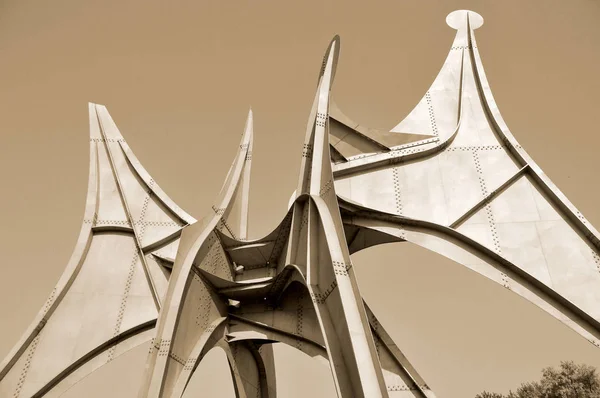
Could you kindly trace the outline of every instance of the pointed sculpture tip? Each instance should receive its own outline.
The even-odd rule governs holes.
[[[335,34],[331,41],[333,43],[334,43],[338,46],[339,46],[341,39],[339,35],[340,34]]]
[[[251,105],[248,112],[244,129],[242,133],[242,144],[247,143],[248,143],[253,140],[253,111]]]
[[[246,128],[252,128],[253,126],[253,111],[251,106],[250,105],[247,117]]]
[[[484,21],[483,17],[479,14],[473,11],[469,10],[457,10],[450,13],[446,18],[446,23],[452,28],[458,30],[467,28],[467,21],[469,24],[471,29],[475,30],[483,25]]]
[[[337,59],[339,55],[339,51],[341,42],[341,38],[337,33],[331,40],[327,50],[324,58],[324,62],[325,62],[329,55],[333,47],[334,51],[334,64],[337,64]]]
[[[88,102],[88,112],[90,117],[91,117],[93,113],[95,115],[97,112],[97,107],[96,109],[97,104],[92,102]]]
[[[88,102],[88,106],[89,128],[89,134],[92,139],[102,138],[99,125],[98,118],[97,108],[95,107],[98,105],[92,102]]]
[[[90,119],[90,123],[94,118],[95,120],[97,117],[97,104],[92,102],[88,102],[88,115]]]
[[[332,39],[324,55],[322,65],[319,76],[319,80],[323,76],[327,62],[331,54],[332,48],[333,50],[332,74],[332,81],[334,77],[337,67],[338,57],[339,59],[340,44],[341,40],[339,35],[336,34]]]

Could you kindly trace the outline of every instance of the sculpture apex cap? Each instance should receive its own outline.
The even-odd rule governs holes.
[[[459,30],[467,27],[467,17],[468,15],[468,20],[471,29],[475,30],[483,25],[484,21],[483,17],[479,14],[473,11],[469,10],[457,10],[450,13],[446,18],[446,23],[454,29]]]

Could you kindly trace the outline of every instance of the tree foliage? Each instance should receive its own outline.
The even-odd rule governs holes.
[[[485,391],[474,398],[600,398],[600,378],[597,373],[595,368],[587,365],[578,365],[571,361],[561,362],[559,369],[549,367],[542,370],[542,379],[538,382],[531,382],[522,384],[515,392],[510,391],[507,395],[492,393]]]

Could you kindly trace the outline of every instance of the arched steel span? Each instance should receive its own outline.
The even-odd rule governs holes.
[[[329,364],[339,397],[434,397],[433,393],[360,298],[349,254],[380,243],[410,241],[439,253],[495,281],[532,302],[598,346],[600,336],[599,311],[600,258],[598,234],[517,143],[500,116],[484,73],[473,32],[484,22],[475,12],[462,10],[451,13],[446,22],[457,31],[453,46],[437,78],[414,110],[390,132],[374,130],[355,123],[330,101],[330,93],[339,54],[339,38],[334,38],[325,55],[306,132],[300,177],[287,215],[274,231],[262,239],[247,240],[247,219],[253,128],[250,111],[236,158],[210,214],[198,223],[168,198],[138,162],[103,106],[90,104],[90,175],[87,205],[80,238],[67,269],[46,304],[23,337],[0,365],[0,395],[17,397],[58,396],[75,383],[124,352],[152,338],[140,398],[181,397],[201,360],[213,346],[225,349],[237,396],[276,397],[272,342],[283,342]]]
[[[599,347],[600,341],[600,257],[598,232],[553,184],[515,139],[502,119],[486,79],[474,34],[474,27],[482,26],[482,18],[473,12],[457,11],[448,16],[448,23],[459,30],[444,66],[424,98],[410,115],[424,114],[427,107],[431,128],[447,139],[444,147],[438,143],[424,143],[419,150],[398,147],[396,151],[359,154],[335,165],[336,191],[340,197],[346,199],[346,214],[362,213],[363,218],[354,218],[355,222],[376,225],[382,223],[397,236],[444,255],[497,282],[534,303]],[[399,125],[410,132],[422,119],[413,122],[410,117]]]

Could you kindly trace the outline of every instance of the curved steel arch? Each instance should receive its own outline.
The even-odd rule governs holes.
[[[294,346],[310,355],[327,356],[339,396],[385,397],[389,396],[434,397],[433,393],[404,357],[372,314],[365,309],[355,279],[335,189],[330,156],[328,127],[329,97],[339,50],[339,38],[335,37],[326,52],[307,129],[298,184],[288,214],[277,228],[265,238],[249,241],[240,238],[233,225],[248,225],[231,216],[248,213],[234,208],[239,203],[246,209],[252,127],[250,118],[237,157],[213,209],[214,214],[184,231],[178,255],[175,260],[164,307],[159,316],[156,338],[150,353],[140,397],[181,397],[195,363],[199,360],[196,348],[217,319],[226,319],[228,332],[225,339],[230,344],[248,340],[254,343],[280,341]],[[398,240],[370,231],[367,235],[386,241]],[[274,391],[262,389],[258,392],[263,396],[273,397]]]
[[[448,24],[459,30],[444,66],[430,89],[410,115],[423,115],[426,107],[431,128],[436,131],[445,145],[423,141],[417,142],[417,149],[398,147],[386,152],[363,153],[337,162],[334,168],[337,194],[345,200],[349,221],[355,212],[363,213],[363,221],[370,225],[390,223],[387,228],[395,231],[393,235],[433,250],[497,282],[534,303],[596,345],[600,347],[600,235],[583,216],[553,184],[515,139],[502,119],[486,79],[473,30],[483,24],[483,18],[471,11],[455,11],[447,17]],[[398,128],[410,130],[423,120],[410,116]],[[449,134],[455,124],[456,131]]]

